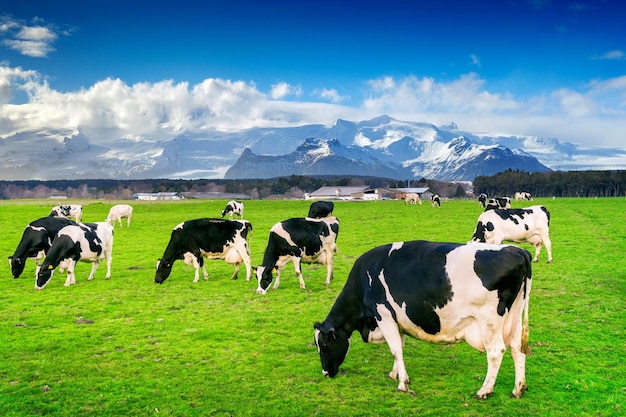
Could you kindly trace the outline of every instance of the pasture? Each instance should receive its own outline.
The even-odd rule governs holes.
[[[474,201],[444,201],[441,208],[405,204],[401,201],[336,202],[334,214],[341,220],[333,283],[324,287],[324,266],[302,264],[307,290],[300,290],[291,263],[284,271],[280,288],[262,296],[255,293],[257,281],[246,282],[244,266],[237,281],[229,281],[233,268],[222,261],[206,261],[210,279],[193,284],[193,269],[178,261],[163,285],[154,284],[155,262],[163,253],[173,227],[184,220],[219,216],[226,201],[129,202],[135,209],[130,228],[116,226],[111,279],[104,281],[105,265],[100,266],[93,281],[86,281],[91,266],[80,262],[76,267],[77,285],[64,288],[65,277],[57,271],[44,291],[34,291],[34,263],[30,259],[22,276],[13,280],[6,259],[14,252],[26,224],[49,213],[54,201],[0,201],[0,251],[6,265],[0,269],[0,414],[4,416],[58,415],[63,416],[91,415],[236,416],[279,415],[290,416],[618,416],[626,413],[626,200],[622,198],[598,199],[534,200],[550,209],[554,263],[547,264],[545,247],[533,269],[533,284],[530,302],[530,342],[533,352],[527,359],[528,391],[521,400],[509,398],[515,376],[510,354],[505,354],[493,395],[483,402],[472,397],[481,385],[487,369],[486,357],[465,344],[444,347],[407,338],[404,354],[414,396],[394,391],[398,383],[387,378],[393,362],[387,345],[368,345],[355,332],[350,351],[336,379],[323,378],[313,335],[313,322],[324,319],[341,290],[354,260],[369,248],[390,242],[415,239],[468,242],[482,208]],[[244,218],[252,222],[251,256],[254,266],[261,263],[269,229],[274,223],[292,217],[304,217],[308,210],[308,201],[246,201]],[[71,201],[84,205],[83,222],[103,221],[114,201]]]

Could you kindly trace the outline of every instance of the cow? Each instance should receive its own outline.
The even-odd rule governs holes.
[[[334,377],[348,354],[352,332],[358,331],[365,343],[387,343],[394,359],[394,366],[388,377],[399,380],[397,391],[415,393],[408,388],[409,379],[402,356],[405,334],[431,343],[452,344],[464,341],[479,351],[487,353],[487,373],[483,385],[476,393],[475,398],[484,399],[493,392],[496,379],[506,348],[510,347],[515,369],[515,384],[511,395],[519,399],[527,388],[525,377],[525,359],[529,352],[528,309],[532,272],[529,252],[513,245],[466,244],[419,241],[410,241],[389,244],[372,249],[359,257],[352,267],[345,285],[324,321],[314,323],[314,339],[320,356],[323,376]]]
[[[334,203],[330,201],[316,201],[311,204],[309,210],[307,217],[310,218],[320,218],[332,216],[334,208]]]
[[[528,201],[532,201],[533,199],[531,194],[527,192],[516,192],[514,195],[515,200],[518,201],[524,201],[524,200]]]
[[[73,204],[71,205],[60,205],[53,207],[49,215],[50,216],[57,216],[69,218],[74,218],[77,223],[80,223],[82,220],[83,209],[82,205]]]
[[[488,198],[487,194],[483,193],[481,193],[478,197],[478,203],[484,208],[486,208],[486,206]]]
[[[224,218],[224,216],[228,214],[229,220],[233,220],[233,215],[238,215],[239,219],[243,219],[244,203],[232,200],[227,203],[227,204],[221,213],[221,217]]]
[[[434,194],[431,198],[431,203],[432,207],[438,206],[440,209],[441,205],[441,201],[440,197],[436,194]]]
[[[550,213],[543,205],[537,205],[526,208],[510,209],[493,209],[484,211],[478,218],[477,225],[472,237],[472,242],[484,242],[488,243],[499,244],[504,241],[517,242],[527,242],[531,244],[535,247],[535,254],[533,261],[537,263],[539,256],[542,244],[545,245],[548,255],[548,263],[552,262],[551,242],[549,235]]]
[[[170,240],[161,259],[158,260],[154,282],[161,284],[170,276],[173,263],[177,260],[182,260],[195,266],[194,261],[204,270],[204,257],[211,259],[221,259],[230,264],[234,264],[235,268],[231,279],[237,279],[242,261],[247,268],[246,281],[250,281],[252,269],[249,246],[247,238],[252,229],[251,223],[244,220],[230,220],[211,218],[203,218],[201,219],[189,220],[179,224],[172,230]],[[198,269],[196,268],[194,282],[198,282]]]
[[[127,227],[130,227],[130,223],[133,211],[133,207],[129,205],[123,204],[119,204],[111,207],[105,221],[110,224],[114,225],[117,220],[119,223],[120,227],[122,227],[122,218],[126,218]]]
[[[511,207],[511,198],[509,197],[493,197],[488,200],[485,207],[485,210],[500,209],[510,209]]]
[[[276,280],[272,289],[279,289],[281,272],[289,262],[293,261],[295,271],[299,281],[301,289],[306,289],[301,270],[301,262],[322,264],[327,266],[327,276],[324,284],[329,286],[333,275],[334,253],[336,249],[336,241],[339,230],[339,220],[335,217],[327,217],[322,219],[298,218],[292,218],[275,224],[270,230],[267,246],[264,253],[262,265],[256,268],[256,274],[258,282],[257,294],[265,294],[273,279],[272,270],[276,267]]]
[[[25,267],[26,258],[32,258],[36,263],[36,274],[39,269],[41,261],[51,245],[58,232],[64,227],[76,223],[67,218],[50,216],[41,218],[30,223],[26,226],[21,239],[13,255],[8,258],[12,273],[13,278],[19,278]]]
[[[422,205],[422,201],[418,193],[407,193],[405,196],[405,204],[414,204],[419,203],[417,204]]]
[[[107,269],[105,279],[109,279],[111,275],[112,250],[114,237],[113,226],[105,222],[68,225],[59,231],[50,248],[37,274],[35,289],[42,290],[49,282],[53,274],[54,269],[65,260],[69,261],[67,267],[67,276],[64,286],[76,284],[74,269],[76,262],[80,261],[93,263],[88,279],[92,281],[101,260],[106,259]]]

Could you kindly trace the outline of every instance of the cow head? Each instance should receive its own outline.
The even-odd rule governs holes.
[[[479,221],[476,227],[474,234],[473,234],[471,242],[486,242],[487,240],[486,232],[493,232],[494,226],[492,222],[487,222],[486,224],[481,221]]]
[[[171,272],[172,268],[172,262],[168,262],[158,259],[156,266],[156,273],[155,277],[154,282],[160,284],[164,282],[169,276]]]
[[[13,278],[19,278],[19,277],[22,273],[25,267],[25,260],[22,260],[18,258],[13,258],[15,257],[11,256],[7,259],[9,259],[9,264],[11,268]]]
[[[42,290],[48,283],[52,277],[55,267],[51,264],[43,264],[37,273],[35,287],[36,290]]]
[[[314,325],[315,333],[315,341],[320,357],[322,368],[322,372],[325,376],[333,378],[338,373],[340,365],[343,363],[348,353],[352,335],[342,328],[337,329],[325,322],[323,323],[316,322]]]
[[[256,290],[257,294],[266,294],[268,288],[273,280],[273,268],[269,268],[265,266],[260,266],[254,270],[256,274],[258,282],[258,286]]]

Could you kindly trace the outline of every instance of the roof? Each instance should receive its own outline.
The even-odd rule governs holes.
[[[355,193],[363,192],[371,188],[368,186],[324,186],[309,194],[310,197],[322,197],[326,196],[343,197],[348,197]]]
[[[427,187],[411,187],[409,188],[397,188],[396,190],[401,192],[408,193],[414,193],[421,194],[427,191],[429,191],[429,188]]]

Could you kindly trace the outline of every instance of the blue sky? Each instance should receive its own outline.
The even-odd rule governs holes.
[[[518,134],[553,137],[570,142],[625,147],[626,125],[626,20],[620,0],[588,0],[562,1],[540,0],[375,2],[331,1],[138,1],[0,1],[0,138],[27,130],[56,129],[90,131],[115,128],[124,136],[167,136],[168,131],[334,122],[337,118],[364,120],[384,113],[399,119],[444,124],[454,121],[462,129],[474,132]],[[132,112],[144,107],[141,118]]]

